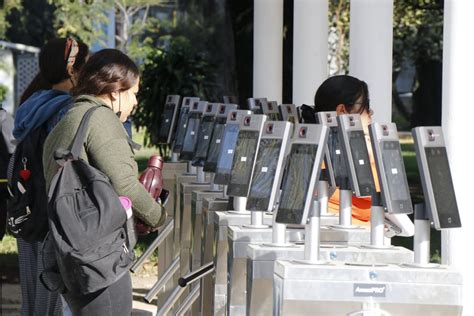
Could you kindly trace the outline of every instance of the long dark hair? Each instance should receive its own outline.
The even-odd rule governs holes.
[[[127,55],[116,49],[103,49],[92,56],[87,62],[81,70],[78,77],[77,84],[71,91],[74,96],[83,94],[94,95],[105,95],[130,89],[135,85],[139,75],[139,70],[137,66]]]
[[[346,110],[350,112],[358,99],[362,97],[362,100],[360,113],[370,110],[368,87],[365,82],[349,75],[338,75],[326,79],[320,86],[315,94],[314,101],[315,106],[314,108],[315,112],[328,111],[335,111],[337,106],[341,104],[345,105]]]
[[[21,104],[33,94],[39,90],[50,89],[53,85],[70,78],[70,77],[67,71],[67,58],[69,53],[67,47],[68,38],[56,38],[49,41],[42,48],[39,55],[39,65],[40,71],[25,90],[21,96],[20,103]],[[73,68],[78,73],[83,65],[84,65],[89,54],[89,49],[87,45],[77,41],[79,48],[73,67]]]

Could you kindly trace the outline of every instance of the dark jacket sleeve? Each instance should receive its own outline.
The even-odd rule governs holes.
[[[138,181],[138,168],[134,158],[134,154],[128,143],[127,135],[121,123],[111,110],[104,108],[99,108],[92,116],[89,125],[89,131],[85,146],[86,151],[89,162],[108,176],[114,188],[119,195],[129,197],[132,202],[134,215],[150,226],[155,227],[162,225],[166,216],[165,210],[158,204]]]

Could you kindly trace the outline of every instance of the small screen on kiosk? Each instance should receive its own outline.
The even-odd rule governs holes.
[[[174,152],[180,152],[183,144],[184,138],[186,131],[186,125],[189,113],[189,107],[182,107],[180,112],[175,141],[174,148]]]
[[[375,190],[375,185],[372,171],[365,140],[364,131],[353,131],[349,133],[349,144],[351,151],[356,174],[360,192],[361,196],[371,196],[373,191]]]
[[[278,121],[282,120],[280,118],[280,114],[275,112],[276,113],[268,113],[266,114],[268,118],[268,120],[273,121]]]
[[[193,157],[194,151],[197,141],[197,136],[199,128],[200,122],[200,113],[191,113],[188,120],[187,124],[186,133],[184,139],[183,145],[180,156],[180,159],[185,160],[191,160]]]
[[[215,122],[215,118],[211,116],[207,116],[203,118],[203,119],[200,125],[200,129],[198,135],[199,139],[197,140],[197,144],[195,148],[195,151],[193,165],[196,166],[204,166],[204,162],[206,158]]]
[[[222,139],[225,127],[225,121],[221,123],[219,121],[215,124],[208,150],[206,161],[204,165],[204,172],[215,172],[216,170],[218,157]]]
[[[282,139],[262,139],[260,143],[250,190],[247,205],[250,205],[249,210],[266,211],[269,209],[269,201],[277,167],[278,159],[282,144]]]
[[[241,196],[247,196],[250,179],[252,175],[252,171],[256,154],[259,131],[240,131],[236,146],[232,167],[230,180],[228,190],[228,195]]]
[[[406,179],[405,169],[403,163],[403,159],[400,150],[400,146],[398,141],[384,141],[382,147],[383,149],[382,154],[383,164],[385,168],[384,172],[388,181],[389,191],[390,195],[394,201],[399,201],[406,200],[410,198],[408,189]]]
[[[338,129],[337,127],[330,127],[327,144],[333,168],[335,180],[336,180],[336,185],[340,186],[342,179],[349,177],[346,162],[345,157],[342,151],[342,146]]]
[[[436,208],[438,219],[439,217],[440,228],[447,228],[460,227],[461,223],[451,175],[445,147],[427,147],[425,150],[427,160],[430,179],[432,185]],[[436,213],[431,215],[436,216]]]
[[[240,126],[236,124],[228,124],[225,129],[222,141],[222,146],[220,147],[220,151],[217,163],[216,175],[214,181],[217,184],[226,185],[229,183],[235,147],[239,133]]]
[[[167,103],[168,104],[165,104],[163,113],[161,118],[159,134],[158,141],[161,143],[166,143],[172,126],[171,126],[173,118],[174,110],[175,110],[175,106],[176,105]]]
[[[308,192],[313,167],[317,151],[318,145],[312,144],[293,144],[288,159],[288,163],[282,183],[282,191],[280,201],[280,205],[277,214],[276,221],[280,223],[295,224],[302,224],[305,203]]]

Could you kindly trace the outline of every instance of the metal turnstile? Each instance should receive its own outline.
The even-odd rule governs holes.
[[[287,259],[300,260],[304,259],[304,246],[298,245],[291,247],[274,247],[263,244],[250,244],[247,248],[247,306],[249,315],[271,315],[273,312],[273,270],[276,259],[284,260]],[[320,253],[321,260],[329,261],[337,261],[359,263],[377,263],[383,262],[396,263],[413,262],[413,252],[403,247],[397,247],[382,249],[369,249],[364,247],[352,246],[346,246],[338,244],[321,244]]]
[[[349,265],[342,263],[334,263],[327,265],[309,265],[286,261],[277,260],[274,269],[274,315],[370,315],[398,315],[462,315],[462,278],[460,273],[448,267],[431,269],[413,268],[390,265]]]

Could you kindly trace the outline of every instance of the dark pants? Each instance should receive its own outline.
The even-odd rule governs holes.
[[[91,316],[95,315],[99,316],[130,316],[132,311],[132,287],[130,274],[127,272],[123,277],[113,284],[106,288],[91,294],[78,296],[70,294],[65,294],[64,296],[73,313],[74,316],[80,316],[84,315]]]

